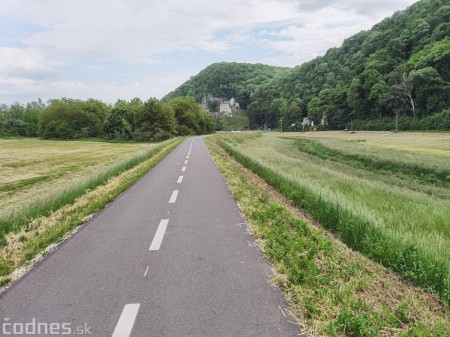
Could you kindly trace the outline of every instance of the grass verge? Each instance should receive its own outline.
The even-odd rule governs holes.
[[[296,208],[290,207],[287,200],[257,176],[240,165],[218,146],[216,138],[208,138],[206,142],[218,166],[228,183],[230,189],[246,217],[251,229],[266,257],[273,263],[275,271],[274,278],[278,285],[285,293],[292,306],[294,314],[304,326],[304,331],[314,336],[447,336],[450,332],[448,309],[438,298],[408,284],[393,273],[381,266],[352,251],[340,242],[300,217]]]
[[[162,143],[157,147],[119,163],[89,180],[82,188],[74,188],[77,193],[69,191],[64,203],[51,199],[47,205],[52,208],[42,208],[42,213],[26,213],[30,214],[36,214],[35,218],[26,222],[26,226],[5,236],[5,243],[0,250],[0,286],[5,286],[22,275],[26,269],[52,248],[56,244],[65,238],[80,225],[87,221],[94,213],[99,211],[116,198],[124,191],[167,156],[175,147],[179,145],[182,139],[176,139]]]

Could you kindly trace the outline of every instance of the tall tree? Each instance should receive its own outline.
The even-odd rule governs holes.
[[[416,116],[416,106],[413,94],[413,89],[412,84],[410,79],[407,75],[406,73],[403,73],[398,83],[394,87],[397,93],[397,97],[403,102],[406,110],[412,112],[414,119]]]
[[[137,116],[136,121],[137,128],[134,133],[134,138],[138,140],[145,141],[151,140],[152,141],[161,141],[176,136],[177,132],[176,129],[177,125],[174,112],[171,106],[159,101],[155,98],[151,98],[143,105]]]

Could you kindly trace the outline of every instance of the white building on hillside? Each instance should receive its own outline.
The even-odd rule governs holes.
[[[229,101],[225,101],[220,103],[220,107],[219,109],[220,115],[226,115],[231,116],[232,114],[231,106]]]
[[[239,109],[240,106],[238,102],[236,102],[234,98],[231,98],[230,101],[224,101],[220,103],[220,105],[219,109],[220,115],[231,116],[232,116],[233,112]]]

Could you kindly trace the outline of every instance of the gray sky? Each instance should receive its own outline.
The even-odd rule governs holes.
[[[41,97],[42,99],[68,97],[85,99],[91,97],[114,103],[118,99],[162,97],[211,63],[225,61],[260,63],[283,66],[295,66],[325,53],[328,48],[340,46],[344,39],[360,31],[369,29],[376,23],[415,2],[411,0],[335,1],[313,0],[231,0],[227,1],[207,0],[76,0],[0,0],[0,103],[27,102]]]

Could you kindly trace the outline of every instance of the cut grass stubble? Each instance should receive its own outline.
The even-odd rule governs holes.
[[[51,195],[39,199],[11,212],[10,214],[4,215],[0,218],[0,247],[6,244],[5,234],[16,231],[28,226],[30,222],[38,217],[47,215],[65,205],[72,203],[75,199],[83,194],[88,190],[92,189],[104,183],[110,178],[119,174],[133,167],[156,154],[164,147],[170,144],[172,140],[139,152],[120,161],[103,168],[103,169],[75,182],[71,186],[58,191],[54,191]]]

